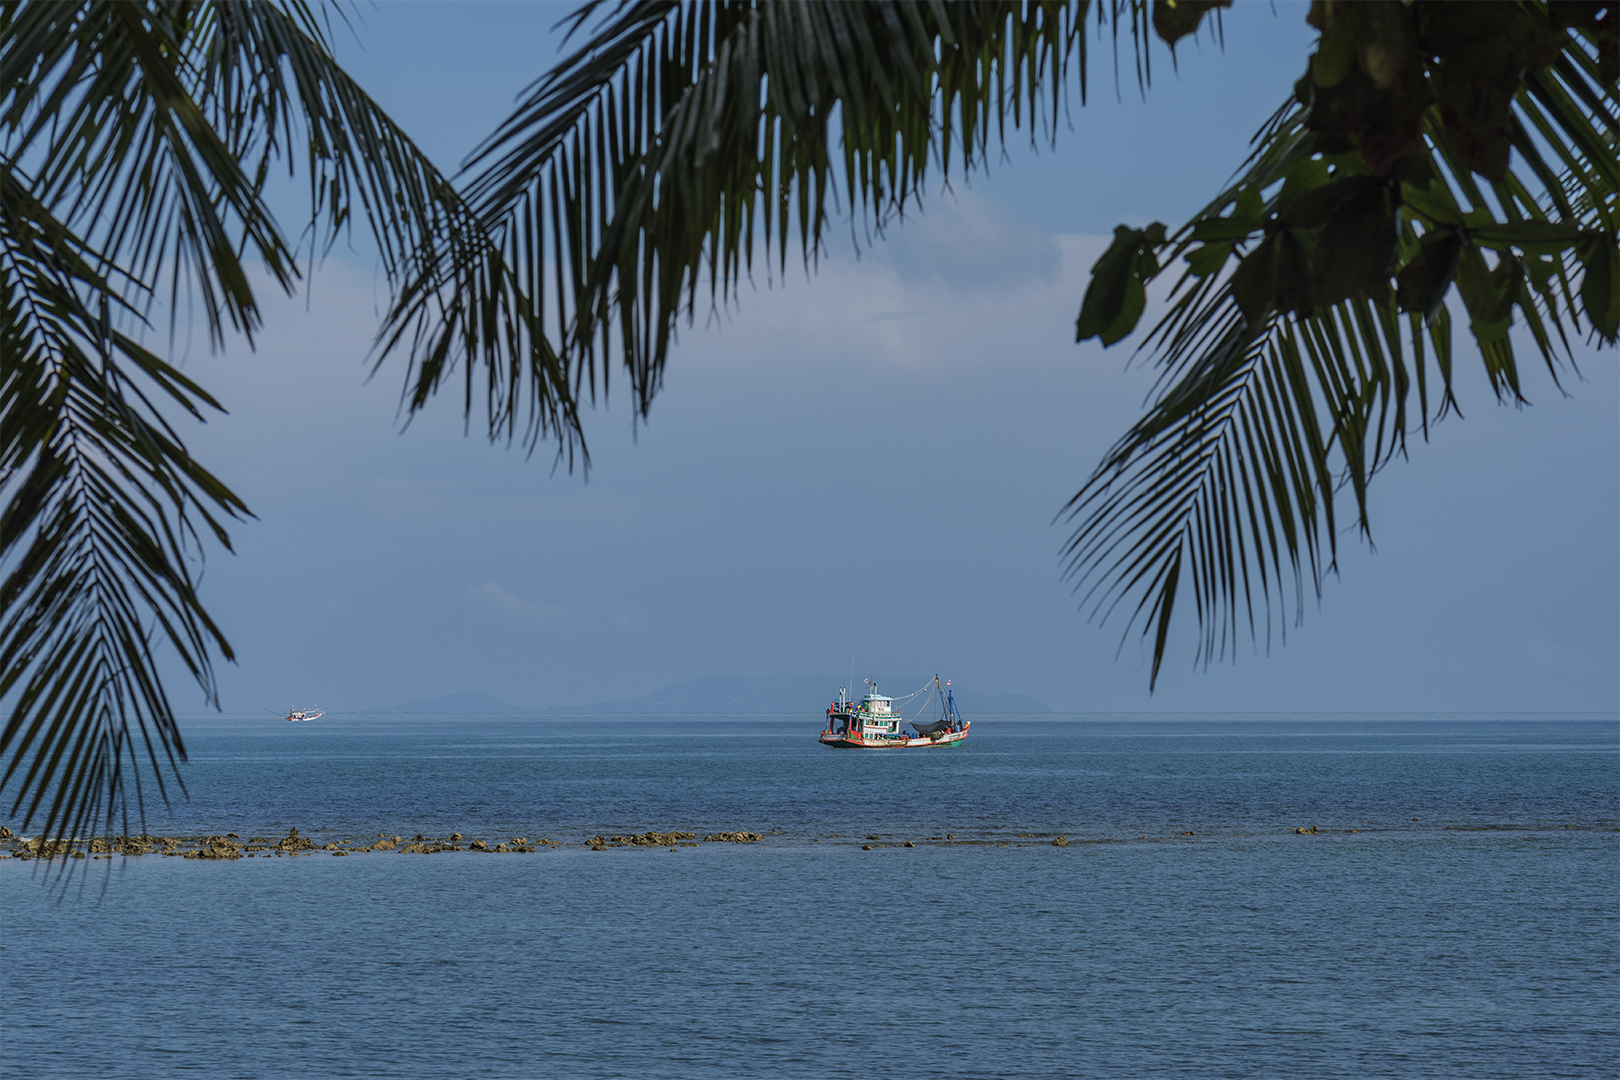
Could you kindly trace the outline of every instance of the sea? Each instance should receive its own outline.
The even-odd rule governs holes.
[[[305,853],[213,861],[160,856],[0,862],[0,1075],[13,1078],[351,1078],[984,1078],[1154,1077],[1455,1078],[1620,1077],[1620,720],[1615,715],[1217,715],[980,717],[960,749],[837,752],[817,744],[818,717],[326,717],[309,724],[226,716],[187,721],[186,795],[146,799],[146,833],[280,838],[294,828],[317,845]],[[540,849],[524,853],[374,851],[337,858],[324,844],[454,835],[491,846],[523,838]],[[612,846],[588,841],[650,831],[695,833],[684,845]],[[704,841],[720,832],[757,832],[759,841]]]

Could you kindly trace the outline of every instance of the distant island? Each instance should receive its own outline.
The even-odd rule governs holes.
[[[476,715],[544,714],[549,715],[613,714],[632,715],[677,714],[754,715],[820,715],[842,681],[823,674],[805,677],[783,672],[768,676],[742,677],[719,673],[662,688],[640,698],[573,705],[555,705],[539,709],[518,707],[475,690],[359,711],[365,715],[397,714]],[[952,687],[957,703],[966,716],[998,714],[1041,714],[1053,712],[1047,705],[1028,695],[1013,693],[990,693]],[[882,692],[901,697],[929,681],[919,677],[883,681]],[[849,688],[856,697],[865,691],[863,685]]]

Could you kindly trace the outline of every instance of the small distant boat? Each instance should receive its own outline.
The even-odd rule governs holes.
[[[930,691],[936,692],[941,710],[937,719],[929,723],[910,722],[914,735],[902,729],[903,718],[895,710],[895,699],[879,694],[876,684],[867,679],[868,693],[857,703],[848,696],[847,688],[841,687],[836,698],[828,706],[826,727],[818,739],[822,744],[837,748],[863,748],[878,749],[959,746],[969,734],[970,723],[962,719],[956,708],[949,681],[942,683],[936,674],[932,682],[902,699],[902,703]]]
[[[281,715],[284,720],[292,722],[306,722],[318,719],[324,715],[323,711],[316,709],[291,709],[286,711],[284,715],[279,712],[275,715]]]

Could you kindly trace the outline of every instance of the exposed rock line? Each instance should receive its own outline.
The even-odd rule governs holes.
[[[443,852],[472,852],[490,854],[529,853],[573,847],[601,851],[617,848],[659,849],[672,852],[709,843],[758,844],[773,835],[749,831],[717,831],[701,836],[692,830],[653,831],[637,834],[598,834],[575,844],[548,838],[511,837],[500,841],[465,837],[458,831],[440,839],[418,832],[412,837],[383,833],[317,843],[293,827],[279,840],[257,835],[244,840],[239,834],[188,836],[121,835],[55,840],[20,836],[0,825],[0,859],[105,859],[151,855],[225,861],[247,858],[300,857],[323,854],[341,857],[365,853],[433,854]],[[1071,834],[991,831],[968,837],[948,832],[932,835],[865,834],[861,850],[895,847],[1026,847],[1032,843],[1059,848],[1120,843],[1197,843],[1219,835],[1226,839],[1263,835],[1246,831],[1215,834],[1207,830],[1186,830],[1173,835],[1122,837],[1076,837]],[[1440,831],[1510,833],[1545,833],[1556,830],[1619,832],[1612,823],[1522,825],[1481,823],[1442,826]],[[1420,826],[1414,817],[1412,826],[1325,829],[1315,824],[1282,826],[1284,836],[1312,836],[1407,833],[1410,828],[1435,829],[1434,825]],[[860,841],[836,834],[798,838],[803,842],[855,846]]]
[[[308,855],[323,852],[338,856],[376,852],[420,854],[469,851],[493,854],[528,853],[570,846],[544,836],[534,840],[522,836],[494,842],[479,838],[468,839],[458,832],[439,839],[420,833],[408,840],[401,835],[378,834],[374,837],[334,841],[319,845],[293,827],[278,841],[255,835],[245,841],[237,834],[182,837],[146,835],[97,837],[81,840],[22,838],[0,825],[0,858],[30,859],[135,857],[154,854],[192,859],[226,860]],[[695,847],[696,831],[677,831],[591,837],[579,845],[599,851],[612,847]],[[708,834],[706,841],[746,843],[765,840],[761,833],[737,831]]]

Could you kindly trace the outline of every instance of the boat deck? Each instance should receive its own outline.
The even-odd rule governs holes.
[[[819,741],[825,745],[836,748],[893,749],[903,748],[952,747],[960,745],[968,735],[970,725],[965,725],[960,730],[940,732],[938,736],[879,734],[863,735],[859,733],[825,730],[821,733]]]

